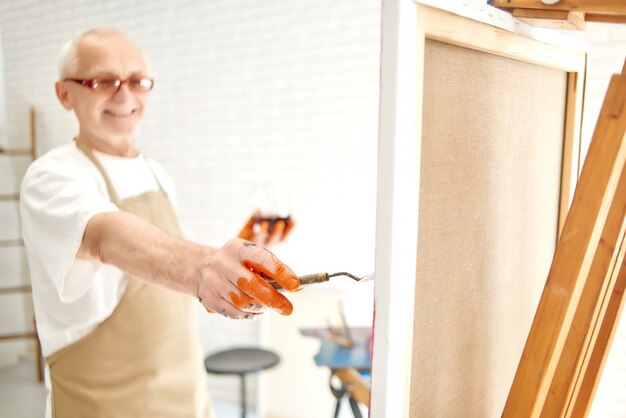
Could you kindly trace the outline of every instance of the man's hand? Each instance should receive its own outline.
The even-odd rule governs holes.
[[[268,247],[285,240],[295,225],[294,219],[290,216],[286,217],[278,217],[264,216],[257,209],[250,217],[239,233],[239,238],[250,241],[259,246]]]
[[[284,315],[291,314],[293,307],[287,298],[280,293],[266,281],[272,279],[288,290],[296,290],[300,285],[299,280],[292,270],[275,257],[271,252],[257,246],[251,242],[236,238],[229,241],[213,255],[209,262],[201,268],[198,286],[198,299],[209,312],[216,312],[231,318],[253,318],[264,311],[267,306]]]

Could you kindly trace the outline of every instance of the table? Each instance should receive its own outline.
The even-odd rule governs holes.
[[[330,388],[337,401],[334,417],[338,418],[341,402],[346,395],[355,418],[362,418],[358,403],[369,406],[369,375],[371,368],[372,329],[368,327],[356,327],[348,330],[354,344],[350,347],[341,344],[327,328],[305,328],[299,329],[302,335],[320,339],[321,343],[320,350],[314,359],[318,366],[327,367],[331,370]],[[338,387],[333,386],[333,377],[337,377],[342,384]]]

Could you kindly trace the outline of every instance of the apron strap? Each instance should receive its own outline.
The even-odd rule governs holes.
[[[106,184],[109,195],[111,200],[115,205],[119,207],[121,202],[111,182],[109,177],[101,164],[94,155],[91,150],[84,146],[81,142],[78,137],[74,138],[74,139],[77,146],[89,159],[96,167],[100,172],[103,177]]]
[[[154,171],[153,167],[148,157],[144,156],[144,161],[145,159],[146,163],[150,169],[153,176],[161,192],[166,196],[167,196],[167,193],[161,184],[161,183],[158,178],[158,177]]]
[[[84,146],[78,137],[74,138],[74,139],[78,148],[88,157],[100,172],[104,179],[111,200],[118,208],[121,202],[118,196],[106,171],[99,161],[95,156],[91,150]],[[148,158],[144,156],[144,159],[150,170],[160,190],[163,194],[167,196],[166,192],[158,178]]]

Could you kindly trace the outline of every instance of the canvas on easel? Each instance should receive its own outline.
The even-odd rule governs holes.
[[[407,2],[392,1],[383,8],[383,48],[377,214],[374,356],[372,364],[371,416],[408,417],[496,417],[502,412],[548,271],[579,171],[580,129],[587,55],[583,46],[539,41],[508,26],[503,12],[485,22],[473,18],[479,11],[455,1],[448,11],[418,2],[414,11]]]

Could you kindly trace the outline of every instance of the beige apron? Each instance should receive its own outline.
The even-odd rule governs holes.
[[[213,416],[203,364],[203,355],[197,335],[195,298],[160,287],[134,277],[129,277],[128,286],[118,305],[110,316],[87,336],[46,358],[50,372],[52,418],[83,417],[174,417],[205,418]],[[105,171],[93,154],[77,141],[78,146],[98,168],[106,183],[111,200],[122,210],[136,215],[150,222],[164,231],[176,236],[182,235],[176,216],[164,190],[151,191],[120,201]]]

